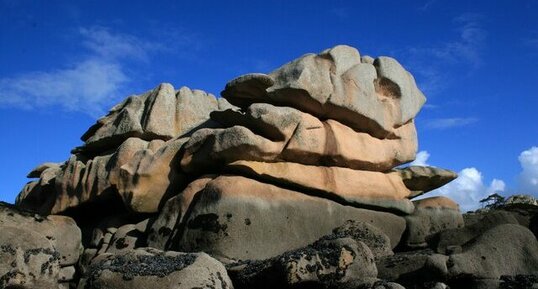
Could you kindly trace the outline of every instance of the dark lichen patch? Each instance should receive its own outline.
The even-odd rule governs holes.
[[[116,249],[120,250],[128,247],[130,245],[126,242],[125,238],[119,238],[116,242],[115,246],[116,248]]]
[[[251,226],[251,220],[249,218],[245,218],[244,221],[245,225],[249,226],[250,224]]]
[[[99,288],[98,280],[101,273],[106,270],[121,274],[123,280],[128,281],[137,276],[149,276],[164,277],[174,272],[179,271],[194,263],[197,257],[193,254],[187,254],[176,256],[167,256],[163,253],[159,253],[154,255],[123,256],[119,255],[113,256],[112,259],[104,260],[91,266],[89,272],[88,280],[86,288]]]
[[[0,246],[0,251],[3,253],[7,253],[14,256],[16,254],[16,250],[9,244],[5,244]]]
[[[164,236],[168,236],[172,233],[172,229],[171,229],[167,227],[161,227],[160,229],[159,227],[158,233],[159,235]]]
[[[0,288],[5,288],[7,283],[12,279],[18,278],[16,277],[19,276],[25,277],[26,275],[20,271],[18,270],[12,270],[8,272],[0,277]]]
[[[373,249],[378,248],[381,250],[389,250],[390,248],[388,239],[384,235],[365,223],[355,221],[349,220],[341,226],[333,230],[332,234],[327,235],[323,237],[319,240],[333,240],[343,238],[350,238],[357,241],[361,241],[365,243],[369,248]]]
[[[225,232],[227,228],[227,225],[218,223],[219,216],[215,214],[204,214],[196,217],[188,222],[188,225],[189,229],[200,229],[204,231],[210,231],[208,232],[218,233],[221,231]]]
[[[49,255],[53,260],[59,260],[60,256],[58,252],[52,249],[44,248],[36,248],[34,249],[30,249],[25,251],[24,254],[24,262],[27,263],[30,261],[30,257],[34,255],[42,254]]]
[[[504,275],[500,278],[501,280],[500,289],[526,289],[537,288],[535,287],[538,283],[538,275],[522,275],[510,276]]]

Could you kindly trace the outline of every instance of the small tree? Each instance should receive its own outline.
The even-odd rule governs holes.
[[[483,207],[490,209],[494,209],[498,208],[504,204],[505,200],[505,198],[497,193],[494,193],[479,201],[481,203]]]

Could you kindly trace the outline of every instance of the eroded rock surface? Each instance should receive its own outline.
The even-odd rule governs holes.
[[[31,212],[0,206],[0,286],[15,288],[270,288],[370,288],[492,288],[533,283],[538,271],[538,207],[533,197],[517,196],[493,207],[462,216],[457,204],[445,197],[414,199],[446,184],[458,177],[453,171],[431,167],[403,166],[415,159],[418,141],[414,119],[425,100],[408,71],[392,58],[363,56],[353,47],[337,46],[316,54],[307,54],[269,73],[246,74],[230,81],[219,99],[203,91],[163,84],[144,94],[131,96],[113,108],[82,136],[83,144],[73,150],[68,160],[62,163],[45,163],[34,168],[27,176],[33,180],[24,187],[17,199],[17,206]]]
[[[79,285],[78,289],[111,289],[144,288],[170,288],[187,289],[200,288],[233,289],[232,284],[223,265],[204,253],[191,254],[169,251],[165,252],[150,248],[140,248],[135,250],[130,250],[123,254],[103,254],[93,261],[88,273]]]
[[[67,217],[59,216],[51,216],[45,217],[31,212],[19,210],[11,205],[0,202],[0,288],[20,288],[16,286],[24,286],[21,288],[59,288],[63,284],[73,280],[73,276],[65,273],[74,269],[73,265],[77,263],[82,250],[81,239],[81,232],[73,220]]]

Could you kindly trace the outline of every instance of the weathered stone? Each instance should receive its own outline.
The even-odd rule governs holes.
[[[241,266],[236,273],[232,266],[230,271],[236,289],[252,288],[365,288],[358,286],[370,285],[375,282],[377,274],[373,254],[364,243],[348,238],[339,238],[341,239],[323,240],[317,241],[312,245],[292,251],[271,259],[247,263],[246,266]]]
[[[182,224],[186,213],[195,195],[204,189],[207,183],[216,177],[215,175],[206,175],[192,182],[179,194],[168,200],[159,214],[159,215],[152,223],[148,233],[148,246],[163,250],[167,249],[169,245],[169,240],[177,237],[179,225]]]
[[[392,282],[388,282],[381,280],[382,281],[378,281],[371,286],[371,289],[404,289],[406,288],[397,283]]]
[[[99,228],[94,228],[92,232],[92,235],[89,244],[89,246],[93,248],[97,248],[100,247],[103,242],[104,238],[104,233],[103,229]]]
[[[376,258],[389,255],[393,255],[389,237],[381,230],[364,222],[353,220],[348,220],[341,226],[333,230],[331,234],[324,236],[319,240],[332,240],[344,238],[349,238],[355,240],[355,241],[364,243],[371,251],[374,257]]]
[[[59,255],[59,264],[63,266],[72,265],[76,263],[82,251],[81,236],[81,232],[72,218],[61,216],[42,216],[29,212],[19,210],[11,205],[0,203],[0,231],[5,227],[12,227],[19,228],[34,232],[49,241],[55,250]],[[13,239],[13,244],[17,244],[17,240]]]
[[[252,73],[238,77],[226,84],[225,90],[221,93],[224,98],[228,97],[240,99],[248,99],[253,98],[255,101],[257,96],[263,95],[266,93],[266,89],[270,87],[274,84],[274,80],[269,76],[265,74],[259,73]]]
[[[92,261],[98,254],[98,249],[94,248],[86,248],[81,255],[78,265],[79,272],[82,276],[87,274]]]
[[[94,261],[87,274],[79,284],[79,289],[119,289],[142,288],[170,288],[185,289],[198,288],[233,289],[232,284],[223,265],[214,259],[203,253],[189,254],[170,251],[163,252],[152,248],[142,248],[117,255],[111,254],[104,255]]]
[[[378,138],[390,137],[394,129],[410,121],[420,109],[425,101],[425,97],[416,86],[414,79],[396,60],[386,57],[377,58],[372,64],[361,60],[359,52],[352,47],[341,45],[324,51],[318,55],[308,54],[287,64],[267,75],[246,75],[232,80],[221,94],[233,104],[244,106],[256,102],[266,102],[286,106],[290,106],[324,119],[334,119],[360,132],[366,132]]]
[[[503,224],[494,227],[477,237],[473,241],[463,245],[463,253],[451,255],[447,263],[450,276],[472,276],[479,279],[498,279],[503,275],[533,274],[538,271],[538,242],[533,234],[526,228],[519,225],[511,224]]]
[[[28,173],[27,177],[30,178],[40,178],[44,172],[50,169],[56,170],[59,169],[62,164],[61,163],[57,163],[48,162],[41,164],[40,164],[29,173]]]
[[[173,242],[172,247],[184,251],[203,251],[219,258],[238,259],[266,259],[310,244],[322,236],[351,219],[368,223],[380,229],[391,239],[391,247],[396,246],[405,228],[405,220],[393,214],[344,206],[329,200],[315,197],[237,176],[221,176],[208,183],[204,189],[197,194],[196,201],[192,203],[189,215],[185,217],[184,230],[179,241]]]
[[[506,206],[519,206],[517,205],[526,206],[524,205],[533,206],[538,206],[538,199],[532,196],[528,195],[513,195],[508,198],[505,201],[503,205]]]
[[[415,197],[440,187],[448,183],[457,178],[457,174],[455,172],[448,170],[434,167],[416,166],[408,166],[410,167],[395,169],[395,171],[399,173],[404,183],[409,190],[413,191],[411,197]]]
[[[1,225],[0,244],[0,288],[27,288],[57,288],[59,275],[59,254],[49,240],[43,235],[25,228],[15,223],[14,226]]]
[[[118,194],[128,208],[136,212],[145,213],[157,212],[159,208],[169,196],[173,195],[175,190],[184,186],[185,178],[179,167],[178,153],[182,145],[186,142],[187,138],[182,138],[169,141],[156,140],[149,142],[136,138],[129,138],[119,146],[115,152],[99,156],[89,159],[82,154],[74,155],[59,169],[55,169],[54,188],[49,195],[43,196],[44,191],[38,191],[42,196],[30,198],[30,193],[21,193],[16,203],[23,208],[36,209],[47,214],[62,212],[69,208],[76,207],[83,203],[109,197],[114,194]],[[42,173],[41,184],[43,181],[43,174],[54,168],[48,168]],[[29,191],[33,188],[29,187],[23,191]],[[44,201],[38,198],[47,198]]]
[[[66,266],[68,267],[64,267],[60,268],[59,272],[59,276],[58,278],[59,282],[67,282],[73,280],[75,276],[76,272],[76,268],[73,266]]]
[[[121,226],[112,236],[109,244],[106,250],[107,253],[117,254],[123,252],[127,252],[133,249],[140,247],[145,247],[146,241],[145,235],[137,230],[135,224],[126,224],[128,225]]]
[[[416,130],[413,121],[394,130],[394,138],[382,140],[354,130],[334,120],[322,121],[313,116],[288,107],[278,107],[268,104],[253,104],[243,113],[231,110],[212,113],[212,118],[229,127],[222,129],[203,129],[195,132],[185,146],[185,153],[181,162],[183,170],[189,172],[204,172],[217,168],[219,164],[227,163],[239,160],[248,160],[272,162],[282,160],[310,165],[338,166],[364,170],[385,171],[414,159],[417,148]]]
[[[476,238],[488,230],[503,224],[518,224],[517,220],[511,213],[503,211],[492,211],[475,223],[464,227],[444,230],[432,236],[427,240],[430,247],[437,251],[438,253],[445,254],[450,247],[455,246],[462,246]]]
[[[376,260],[376,264],[379,273],[378,278],[396,282],[405,286],[409,286],[413,289],[415,285],[421,285],[428,282],[444,280],[447,278],[448,271],[446,263],[448,259],[448,256],[417,251],[419,252],[398,253],[394,255],[382,257]]]
[[[40,165],[28,174],[28,178],[39,178],[39,180],[30,182],[25,185],[19,194],[16,199],[16,203],[22,207],[20,208],[31,210],[44,215],[50,213],[52,207],[54,206],[55,200],[54,196],[56,195],[55,188],[56,175],[60,172],[62,164],[52,163],[45,163]]]
[[[159,139],[166,140],[181,136],[196,128],[209,120],[209,112],[218,109],[218,102],[214,96],[200,90],[192,90],[184,86],[176,91],[171,84],[163,83],[153,90],[138,96],[131,96],[121,103],[112,108],[108,114],[97,121],[81,138],[86,143],[78,150],[87,151],[102,151],[116,147],[129,137],[135,137],[147,140]]]
[[[325,197],[343,204],[356,207],[371,208],[388,211],[397,211],[401,213],[409,214],[413,212],[414,206],[407,198],[411,193],[405,186],[398,174],[386,174],[378,172],[362,171],[336,167],[310,166],[287,162],[270,163],[247,161],[239,161],[226,165],[225,171],[246,176],[283,187],[289,188],[312,195]]]
[[[155,151],[148,149],[138,151],[134,157],[128,162],[120,167],[118,182],[116,184],[118,191],[130,209],[142,213],[150,213],[157,212],[168,198],[176,193],[178,188],[185,186],[186,178],[181,171],[179,167],[179,151],[188,138],[180,138],[169,141],[165,143]]]
[[[51,200],[36,204],[41,205],[53,204],[48,208],[43,208],[38,211],[49,210],[45,213],[56,213],[64,211],[68,208],[76,206],[89,200],[108,194],[115,193],[115,186],[118,181],[120,167],[132,158],[137,151],[148,148],[149,143],[137,138],[130,138],[123,143],[115,152],[99,156],[89,159],[83,155],[71,155],[70,159],[56,173],[53,193],[43,197]],[[34,200],[20,196],[17,200],[17,205],[24,207],[35,208]]]
[[[408,248],[424,248],[428,246],[427,239],[434,234],[449,229],[460,228],[464,226],[464,221],[458,205],[451,200],[445,197],[438,196],[419,200],[413,202],[415,206],[415,211],[410,215],[405,216],[407,225],[406,230],[402,239],[403,245]]]

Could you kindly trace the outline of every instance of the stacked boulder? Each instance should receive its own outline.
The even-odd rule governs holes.
[[[267,74],[248,74],[229,81],[219,99],[206,92],[183,87],[176,91],[170,84],[162,84],[146,94],[132,96],[114,107],[82,136],[83,145],[74,149],[65,163],[44,163],[30,172],[29,177],[38,179],[27,184],[17,198],[17,207],[44,215],[60,214],[72,217],[81,229],[80,240],[85,249],[77,258],[76,274],[69,280],[80,288],[173,288],[370,288],[402,288],[396,281],[412,288],[444,288],[442,282],[459,281],[465,276],[494,279],[504,275],[529,274],[538,267],[536,241],[528,229],[514,223],[500,229],[494,226],[467,238],[464,220],[457,204],[444,197],[414,199],[457,178],[455,172],[433,167],[400,166],[414,160],[418,144],[414,119],[426,100],[411,74],[392,58],[361,56],[356,49],[348,46],[337,46],[317,54],[307,54]],[[498,258],[484,261],[476,257],[489,247],[501,229],[511,231],[523,247],[510,251],[517,254],[527,250],[535,253],[516,258],[512,269],[498,268],[488,271]],[[417,285],[408,276],[429,275]],[[470,266],[464,260],[476,260]]]

